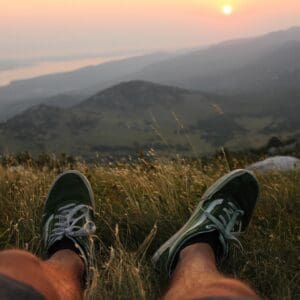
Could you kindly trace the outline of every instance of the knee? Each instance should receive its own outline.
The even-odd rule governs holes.
[[[0,274],[5,275],[23,283],[29,285],[39,292],[44,295],[46,299],[61,299],[53,285],[46,270],[44,269],[42,261],[35,256],[28,252],[21,250],[6,250],[0,252]]]
[[[41,268],[41,263],[39,259],[37,257],[30,253],[26,251],[17,249],[14,249],[10,250],[5,250],[0,252],[0,271],[1,273],[1,269],[6,268],[12,266],[18,266],[21,268],[28,267],[30,266],[34,268]]]
[[[240,297],[250,297],[254,299],[259,299],[255,292],[246,284],[238,280],[226,278],[224,278],[216,281],[210,284],[207,288],[207,294],[213,293],[211,294],[214,295],[231,296]]]

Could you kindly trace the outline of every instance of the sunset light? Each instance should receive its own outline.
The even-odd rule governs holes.
[[[300,174],[300,0],[0,0],[0,300],[29,299],[146,299],[180,300],[197,299],[287,299],[300,299],[295,262],[300,260],[296,245],[300,238],[296,228],[299,214]],[[251,222],[252,214],[254,218],[247,236],[239,238]],[[229,256],[224,270],[219,270],[219,264]]]
[[[224,5],[223,8],[223,13],[228,16],[232,14],[233,12],[233,7],[230,5]]]
[[[69,60],[73,60],[74,56],[89,56],[106,54],[110,57],[123,55],[142,53],[161,50],[166,51],[175,50],[179,48],[203,46],[225,40],[256,35],[297,25],[300,19],[300,0],[285,0],[282,6],[282,0],[158,0],[101,0],[25,0],[9,0],[2,3],[0,13],[0,35],[1,39],[0,56],[3,61],[27,58],[67,56]],[[11,77],[4,73],[5,83]],[[255,15],[255,24],[252,22]]]

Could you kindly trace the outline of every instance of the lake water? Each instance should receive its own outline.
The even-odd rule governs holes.
[[[19,67],[15,67],[12,69],[4,70],[0,70],[0,86],[4,86],[9,84],[11,82],[16,80],[27,79],[44,75],[55,73],[66,72],[75,70],[86,66],[90,66],[100,64],[106,62],[123,58],[125,57],[104,57],[80,59],[74,60],[60,61],[54,62],[56,61],[46,62],[48,61],[38,62],[31,65]]]

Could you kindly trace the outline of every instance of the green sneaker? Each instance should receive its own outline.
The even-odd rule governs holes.
[[[79,172],[71,170],[64,173],[56,178],[50,190],[45,204],[42,221],[42,230],[44,249],[44,257],[48,259],[51,255],[51,248],[63,240],[74,243],[75,249],[83,260],[85,268],[84,275],[84,286],[86,290],[91,287],[97,271],[94,250],[94,244],[93,239],[96,228],[94,221],[94,211],[95,205],[93,193],[91,186],[86,177]]]
[[[239,169],[232,172],[224,176],[214,183],[204,194],[199,204],[190,218],[184,226],[158,249],[152,258],[152,262],[157,270],[166,273],[170,276],[175,267],[178,256],[180,252],[185,246],[201,241],[201,237],[206,236],[211,233],[217,233],[217,242],[220,246],[220,252],[216,258],[218,263],[228,256],[228,245],[230,241],[234,241],[240,244],[236,236],[243,232],[248,225],[252,216],[257,200],[259,192],[259,186],[257,180],[251,172]]]

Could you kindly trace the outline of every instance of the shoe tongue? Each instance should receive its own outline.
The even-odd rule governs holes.
[[[214,199],[209,201],[206,201],[206,204],[205,202],[202,208],[204,210],[211,210],[215,211],[218,210],[218,209],[223,207],[224,203],[224,201],[227,201],[222,197],[214,197]]]
[[[73,241],[66,237],[63,238],[63,239],[54,243],[50,248],[48,252],[49,257],[53,255],[56,252],[62,250],[70,250],[74,252],[79,255],[80,253],[80,252],[76,247]]]

